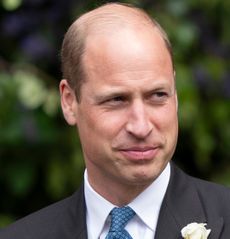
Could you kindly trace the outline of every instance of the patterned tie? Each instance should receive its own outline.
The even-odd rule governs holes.
[[[135,214],[135,213],[130,207],[126,206],[127,207],[115,208],[110,212],[111,218],[111,225],[108,233],[105,239],[132,239],[132,237],[130,235],[124,228],[130,219],[132,219]]]

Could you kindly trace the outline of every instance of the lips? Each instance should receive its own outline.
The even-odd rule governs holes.
[[[154,158],[158,152],[160,147],[158,146],[154,147],[150,147],[148,146],[146,147],[131,147],[119,150],[122,155],[126,158],[131,161],[149,161],[153,159],[155,159]]]

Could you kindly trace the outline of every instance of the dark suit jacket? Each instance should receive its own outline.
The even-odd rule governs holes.
[[[207,228],[212,230],[208,239],[230,239],[230,189],[225,187],[193,178],[187,175],[171,163],[172,172],[169,184],[160,212],[155,239],[177,239],[182,238],[180,234],[181,229],[189,223],[195,222],[200,223],[207,223]],[[0,239],[86,239],[87,235],[85,211],[85,204],[83,186],[72,196],[26,217],[5,228],[0,231]]]

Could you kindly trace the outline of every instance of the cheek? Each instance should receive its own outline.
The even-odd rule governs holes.
[[[174,108],[170,107],[172,108],[166,112],[165,113],[164,121],[164,125],[161,126],[163,127],[162,130],[164,135],[165,135],[167,143],[168,142],[168,147],[174,147],[177,141],[178,133],[178,120],[176,108],[174,109],[176,110],[171,110]]]
[[[163,107],[157,111],[152,115],[152,121],[157,129],[162,132],[165,132],[171,134],[171,132],[176,131],[177,131],[178,123],[177,113],[176,106],[171,104],[170,104],[165,107]]]
[[[100,141],[100,139],[109,139],[114,137],[119,131],[122,128],[124,115],[117,113],[106,112],[95,110],[91,110],[83,113],[79,124],[79,128],[84,134],[88,134],[88,138],[93,137],[98,137]]]

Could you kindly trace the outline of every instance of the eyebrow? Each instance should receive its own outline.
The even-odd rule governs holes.
[[[130,94],[131,93],[123,90],[113,90],[115,91],[107,92],[102,92],[98,94],[95,94],[94,98],[96,102],[101,102],[111,98],[114,98],[120,96],[128,97]]]
[[[172,95],[176,92],[176,88],[174,87],[169,86],[165,85],[161,85],[163,86],[159,86],[155,88],[151,89],[145,93],[147,94],[152,92],[161,91],[168,90],[170,94],[171,95]]]
[[[97,102],[102,102],[108,99],[113,98],[120,96],[126,97],[129,98],[132,94],[132,90],[126,88],[126,87],[119,86],[117,87],[107,87],[107,90],[106,88],[100,92],[96,92],[94,96],[94,100]],[[145,95],[145,96],[157,91],[161,91],[166,90],[172,95],[176,92],[176,88],[166,83],[161,83],[153,85],[147,89],[142,90],[142,94]]]

